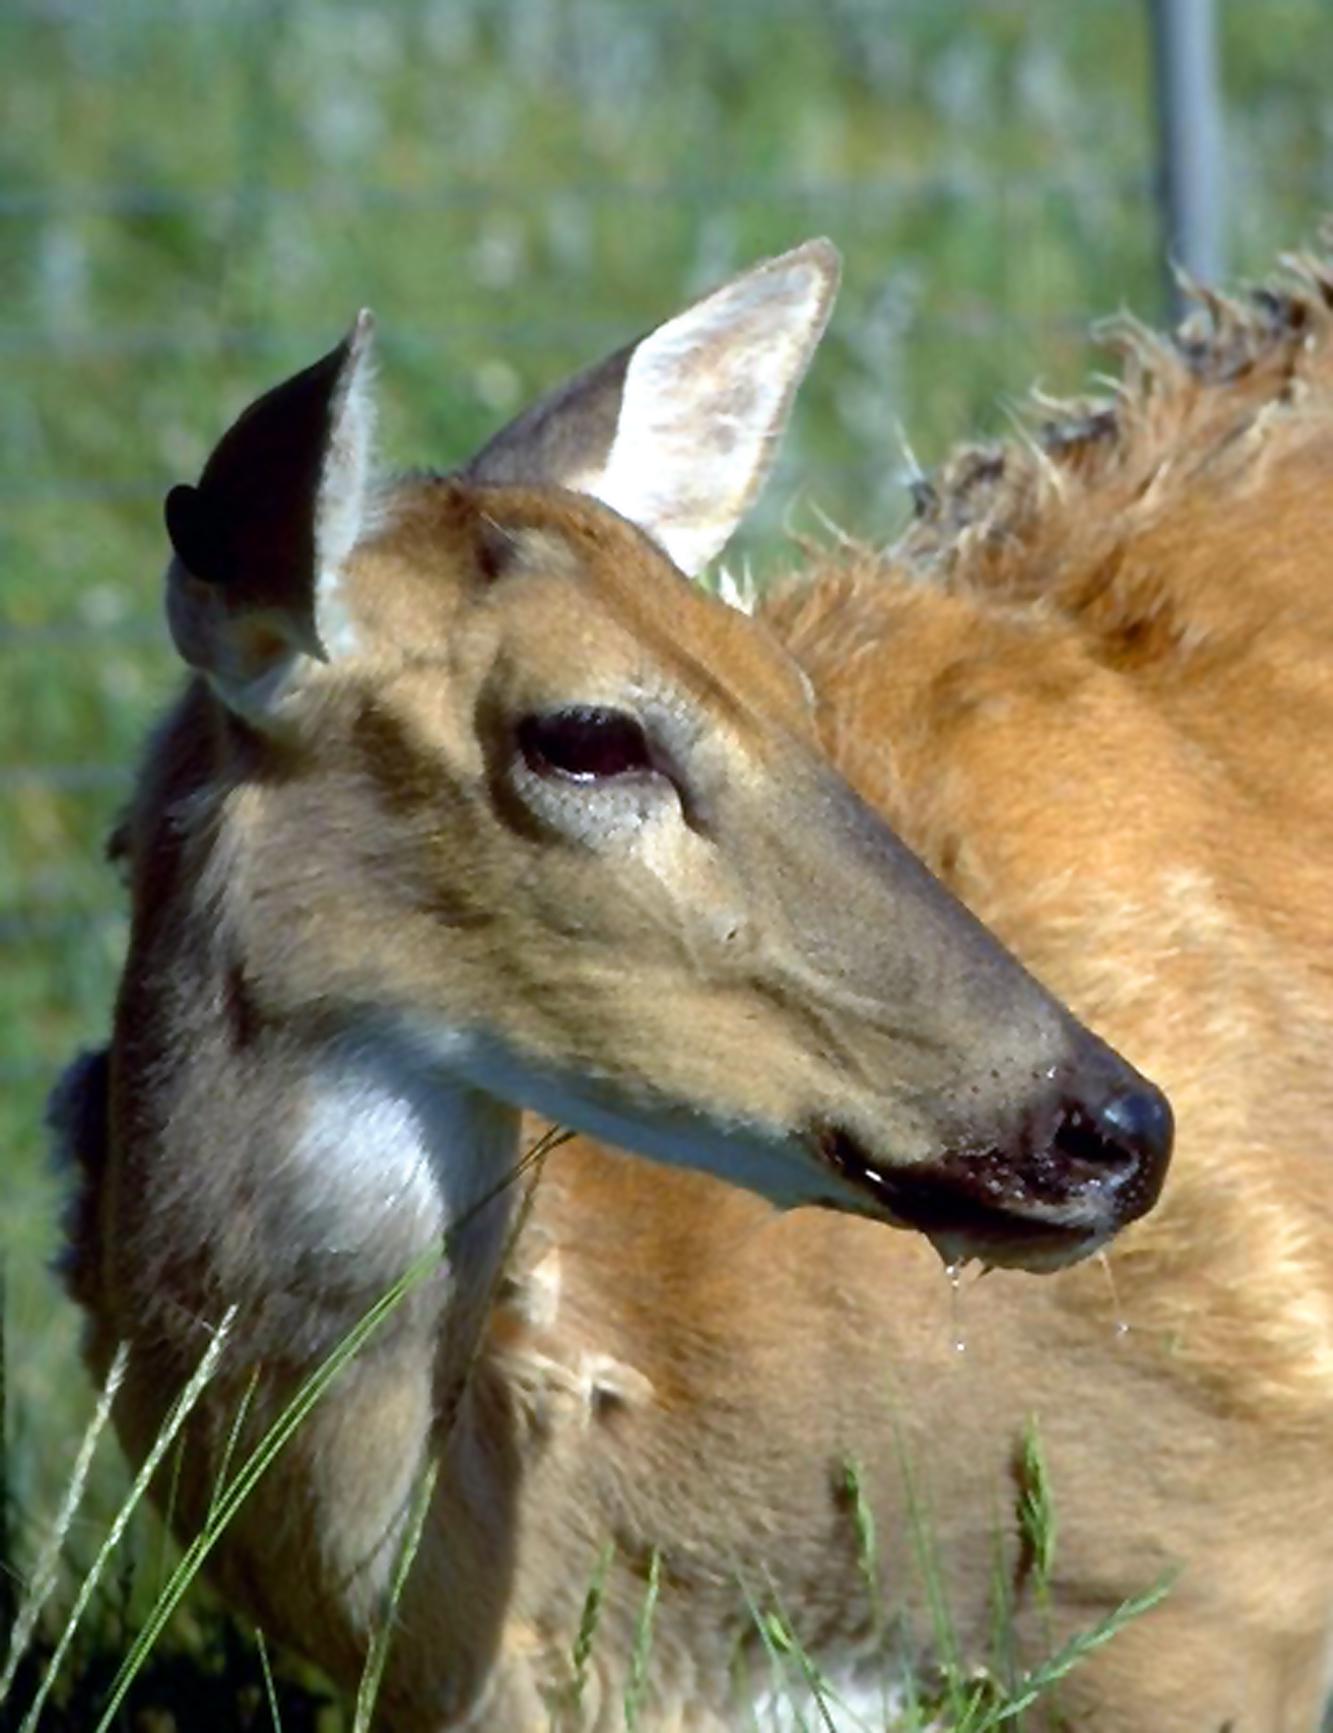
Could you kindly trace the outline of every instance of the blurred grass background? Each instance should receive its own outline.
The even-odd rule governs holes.
[[[72,1315],[48,1273],[59,1191],[43,1162],[42,1098],[71,1050],[102,1035],[124,932],[121,897],[100,850],[145,727],[175,678],[159,616],[162,491],[196,472],[212,440],[248,397],[329,346],[362,303],[380,315],[388,456],[443,465],[461,458],[536,390],[603,353],[742,264],[823,231],[845,252],[846,286],[834,326],[800,403],[782,472],[744,546],[761,568],[783,558],[783,523],[816,530],[815,506],[871,539],[888,537],[902,514],[903,429],[926,464],[964,433],[1000,430],[1027,385],[1076,390],[1097,364],[1088,322],[1121,306],[1164,317],[1146,17],[1136,0],[427,0],[6,0],[0,15],[0,1233],[8,1295],[9,1519],[21,1557],[43,1530],[69,1469],[87,1402]],[[1231,259],[1236,274],[1263,272],[1277,251],[1309,239],[1333,196],[1333,26],[1325,0],[1220,0]]]

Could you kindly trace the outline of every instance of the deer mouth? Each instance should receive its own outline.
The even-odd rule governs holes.
[[[1100,1148],[1060,1148],[1058,1140],[1016,1155],[996,1147],[961,1148],[928,1161],[888,1168],[845,1129],[824,1126],[814,1133],[814,1147],[828,1169],[866,1201],[863,1208],[845,1194],[821,1200],[829,1207],[878,1217],[926,1234],[947,1264],[956,1265],[975,1259],[989,1266],[1048,1272],[1071,1264],[1092,1253],[1155,1201],[1159,1185],[1128,1162],[1108,1162]],[[1063,1122],[1066,1144],[1078,1143],[1068,1135],[1069,1119]]]

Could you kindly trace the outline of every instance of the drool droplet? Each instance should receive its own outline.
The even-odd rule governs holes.
[[[1111,1263],[1105,1251],[1096,1252],[1096,1260],[1103,1271],[1111,1299],[1114,1318],[1114,1334],[1121,1339],[1129,1335],[1131,1326],[1124,1317]]]
[[[952,1261],[945,1265],[945,1273],[950,1285],[951,1346],[955,1352],[960,1354],[966,1351],[966,1341],[961,1318],[961,1297],[962,1265],[961,1261]]]

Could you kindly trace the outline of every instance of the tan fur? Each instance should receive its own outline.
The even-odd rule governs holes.
[[[1324,646],[1333,640],[1333,589],[1318,553],[1328,532],[1333,451],[1333,279],[1312,262],[1250,306],[1216,301],[1186,333],[1182,353],[1136,330],[1125,335],[1130,377],[1115,403],[1048,422],[1040,457],[1020,444],[956,458],[887,570],[869,556],[773,600],[767,614],[817,682],[838,762],[939,874],[1088,1019],[1163,1081],[1190,1117],[1166,1203],[1115,1254],[1126,1298],[1237,1405],[1280,1425],[1322,1424],[1333,1398],[1333,1277],[1323,1243],[1330,1184],[1317,1161],[1330,1101],[1333,809],[1333,705]],[[1189,1265],[1189,1314],[1178,1287]],[[1217,1187],[1223,1152],[1233,1183]]]
[[[431,1456],[441,1475],[389,1651],[386,1724],[402,1730],[617,1728],[653,1554],[662,1581],[640,1725],[702,1733],[744,1723],[736,1680],[768,1668],[747,1600],[780,1605],[835,1682],[878,1680],[935,1652],[914,1528],[924,1518],[967,1659],[987,1661],[996,1569],[1012,1594],[1018,1658],[1031,1660],[1171,1569],[1180,1575],[1166,1602],[1084,1662],[1028,1724],[1135,1733],[1312,1733],[1328,1681],[1333,1620],[1333,1285],[1323,1244],[1333,1198],[1322,1147],[1333,1106],[1330,697],[1333,371],[1328,279],[1309,266],[1285,298],[1232,309],[1180,352],[1135,333],[1124,392],[1021,443],[954,460],[897,551],[822,561],[762,607],[763,634],[648,568],[623,525],[545,491],[490,500],[533,584],[470,612],[477,502],[457,484],[410,493],[356,571],[361,621],[384,649],[353,682],[331,667],[294,733],[238,744],[197,685],[158,744],[129,827],[139,938],[122,994],[105,1151],[87,1110],[73,1116],[91,1198],[76,1224],[74,1287],[92,1315],[91,1363],[133,1339],[120,1432],[140,1457],[224,1301],[243,1301],[242,1337],[195,1423],[176,1508],[186,1529],[205,1508],[237,1405],[260,1368],[245,1436],[258,1437],[309,1366],[413,1254],[421,1230],[406,1204],[368,1213],[352,1249],[303,1242],[313,1180],[289,1194],[262,1141],[293,1109],[258,1069],[269,1038],[302,1039],[294,1007],[363,992],[372,965],[425,1004],[443,971],[485,1024],[564,1059],[574,1026],[592,1064],[655,1077],[678,1100],[761,1099],[780,1118],[821,1090],[845,1107],[871,1086],[866,1033],[847,1000],[813,1011],[723,994],[698,928],[693,968],[666,973],[644,910],[596,907],[559,853],[535,854],[551,904],[619,942],[625,982],[540,937],[529,872],[478,801],[454,824],[459,762],[481,749],[506,679],[558,686],[571,666],[647,665],[712,718],[755,783],[750,856],[696,856],[681,837],[655,867],[758,920],[772,905],[748,901],[780,858],[808,890],[802,917],[826,943],[874,953],[870,880],[854,875],[834,825],[791,854],[812,724],[844,775],[1043,979],[1173,1095],[1180,1151],[1162,1206],[1095,1262],[1041,1280],[1003,1270],[952,1290],[922,1239],[806,1208],[783,1214],[711,1177],[656,1167],[577,1141],[551,1153],[503,1272],[500,1229],[471,1247],[485,1298],[461,1317],[448,1271],[419,1287],[288,1446],[219,1549],[219,1580],[257,1618],[354,1683],[383,1599],[414,1483]],[[1049,1612],[1038,1605],[1020,1520],[1023,1438],[1037,1415],[1060,1519]],[[1004,994],[984,994],[951,1024],[994,1124],[1005,1116],[985,1077],[992,1052],[1010,1090],[1020,1070]],[[876,1516],[888,1628],[878,1626],[860,1569],[847,1463],[857,1463]],[[613,1561],[579,1710],[570,1660],[584,1597],[608,1541]],[[135,1074],[169,1032],[179,1088]],[[496,608],[521,605],[503,659],[494,656]],[[840,1095],[804,1048],[836,1050]],[[813,724],[787,652],[815,683]],[[433,654],[421,622],[448,595]],[[329,903],[328,861],[355,892]],[[249,1093],[258,1122],[222,1109]]]

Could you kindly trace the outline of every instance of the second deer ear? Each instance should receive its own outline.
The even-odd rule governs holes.
[[[560,485],[597,497],[650,535],[685,573],[694,576],[721,550],[752,502],[773,464],[794,394],[827,322],[839,275],[838,254],[829,241],[814,240],[735,277],[659,328],[541,400],[488,444],[467,469],[468,477],[483,482]]]
[[[373,421],[370,381],[371,317],[363,312],[341,344],[318,362],[253,402],[230,428],[208,459],[197,485],[172,488],[164,508],[174,556],[168,575],[167,614],[177,649],[189,664],[205,674],[231,708],[261,721],[310,659],[327,660],[347,647],[348,628],[340,600],[340,577],[367,519]]]

